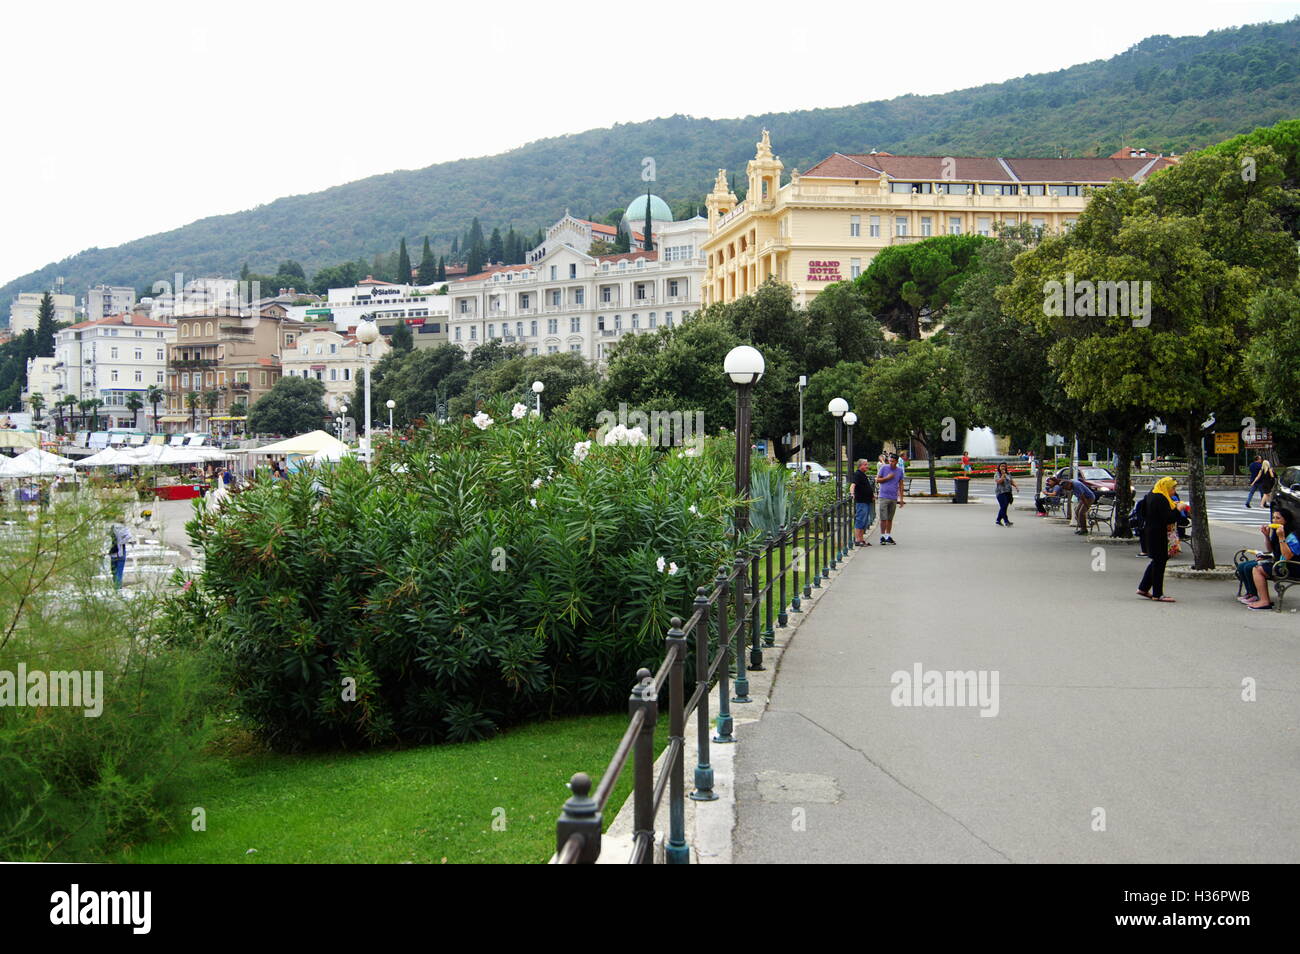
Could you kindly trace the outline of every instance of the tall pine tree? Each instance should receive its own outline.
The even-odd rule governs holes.
[[[505,253],[503,240],[499,228],[494,228],[488,244],[488,259],[490,263],[505,263]]]
[[[647,251],[652,251],[654,247],[652,237],[651,198],[651,194],[647,190],[646,200],[644,225],[643,248]]]
[[[51,293],[47,291],[42,297],[39,307],[37,321],[35,337],[36,356],[43,356],[50,357],[54,355],[54,334],[56,329],[54,305]]]
[[[410,284],[412,275],[412,267],[404,236],[400,241],[397,266],[396,270],[397,274],[396,281],[403,284]]]
[[[425,236],[421,261],[419,266],[417,280],[420,285],[428,285],[437,281],[437,260],[433,255],[431,248],[429,237]]]
[[[447,279],[447,272],[446,268],[447,264],[447,260],[445,256],[441,256],[439,260],[437,275],[437,282],[445,282]]]
[[[481,225],[476,216],[472,221],[467,240],[466,264],[467,268],[467,274],[472,275],[477,274],[483,270],[488,253]]]

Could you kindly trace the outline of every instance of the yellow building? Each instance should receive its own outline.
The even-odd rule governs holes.
[[[1104,185],[1117,178],[1138,181],[1175,160],[1160,156],[1017,159],[990,157],[898,156],[882,152],[860,155],[833,154],[801,175],[796,168],[782,185],[783,162],[772,153],[768,132],[764,130],[754,158],[747,164],[748,194],[742,203],[728,187],[725,170],[720,170],[712,192],[706,198],[709,232],[703,247],[707,265],[702,304],[727,302],[750,293],[771,276],[794,287],[795,302],[806,305],[828,283],[855,278],[881,249],[944,234],[993,234],[995,223],[1025,223],[1050,231],[1071,227],[1086,204],[1086,188]]]

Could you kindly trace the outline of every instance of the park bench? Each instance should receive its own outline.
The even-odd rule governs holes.
[[[1114,534],[1116,499],[1115,495],[1099,495],[1089,510],[1088,517],[1089,530],[1096,532],[1100,527],[1105,527],[1109,536]]]
[[[1290,560],[1280,560],[1275,562],[1269,580],[1273,588],[1271,604],[1273,611],[1281,612],[1283,601],[1288,590],[1300,580],[1300,561]],[[1262,551],[1251,549],[1242,549],[1235,552],[1233,560],[1234,568],[1246,560],[1256,558]],[[1238,596],[1243,594],[1244,586],[1239,579]]]
[[[1044,504],[1044,510],[1049,516],[1060,517],[1065,517],[1065,510],[1064,506],[1065,498],[1060,496],[1044,494],[1043,498]]]

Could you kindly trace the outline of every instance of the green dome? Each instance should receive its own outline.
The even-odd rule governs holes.
[[[643,228],[646,215],[646,194],[638,196],[629,203],[623,219],[624,225],[630,225],[638,231]],[[661,198],[655,195],[649,195],[650,215],[653,222],[673,222],[673,216],[667,203]]]

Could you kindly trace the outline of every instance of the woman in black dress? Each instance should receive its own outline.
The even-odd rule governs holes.
[[[1163,594],[1164,573],[1168,557],[1168,527],[1177,521],[1177,509],[1172,499],[1176,488],[1176,481],[1171,477],[1164,477],[1158,481],[1152,491],[1147,494],[1142,503],[1144,521],[1142,534],[1143,548],[1151,560],[1138,587],[1137,595],[1155,601],[1172,603],[1176,601]]]

